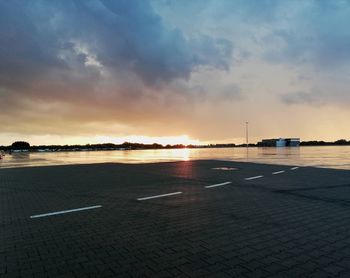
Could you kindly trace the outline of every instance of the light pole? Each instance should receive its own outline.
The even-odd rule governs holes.
[[[248,148],[249,147],[248,134],[248,122],[246,122],[246,147]]]

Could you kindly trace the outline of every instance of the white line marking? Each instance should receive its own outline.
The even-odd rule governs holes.
[[[260,175],[259,176],[249,177],[250,178],[245,178],[245,180],[251,180],[261,178],[264,176]]]
[[[207,188],[211,188],[225,185],[233,183],[231,182],[224,182],[222,183],[217,184],[206,186],[203,187]]]
[[[283,170],[281,171],[274,172],[271,174],[275,175],[280,174],[286,172]]]
[[[151,199],[163,197],[175,195],[182,194],[182,192],[173,192],[175,193],[170,193],[158,195],[148,197],[138,198],[137,200],[139,201]]]
[[[289,170],[295,170],[299,168],[300,167],[294,167]]]
[[[97,206],[92,206],[86,207],[75,209],[61,211],[48,213],[36,215],[30,216],[30,218],[38,218],[43,217],[56,215],[69,213],[74,212],[87,210],[99,208],[103,207],[100,205],[95,205]]]
[[[237,168],[227,167],[219,167],[215,168],[210,168],[213,170],[221,170],[225,171],[238,170]]]

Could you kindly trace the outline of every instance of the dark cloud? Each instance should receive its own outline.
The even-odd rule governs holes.
[[[319,0],[299,1],[287,0],[283,1],[269,0],[225,0],[191,1],[181,0],[177,1],[153,0],[159,10],[163,11],[171,18],[175,25],[187,27],[192,31],[204,29],[208,32],[220,33],[235,37],[236,55],[245,45],[248,53],[257,54],[256,49],[261,50],[262,56],[269,62],[277,63],[312,64],[317,67],[322,66],[335,67],[350,62],[350,29],[346,26],[350,26],[350,1],[327,1]],[[192,14],[197,15],[192,18]]]
[[[318,96],[314,94],[301,91],[297,91],[299,92],[292,92],[281,96],[281,101],[286,104],[290,105],[297,104],[310,104],[315,105],[315,104],[319,105],[321,102],[320,98],[316,97]]]
[[[32,132],[49,130],[42,123],[51,122],[53,126],[49,133],[62,132],[62,127],[72,125],[72,130],[79,130],[79,123],[104,122],[114,121],[129,124],[145,125],[146,121],[159,121],[159,114],[174,107],[179,111],[178,105],[184,105],[186,98],[193,99],[196,94],[179,95],[171,91],[172,83],[180,81],[185,82],[190,79],[192,72],[205,68],[229,71],[233,46],[229,40],[202,35],[198,33],[194,36],[185,36],[180,29],[166,27],[147,0],[120,0],[116,1],[100,0],[15,0],[11,1],[0,0],[0,106],[1,124],[13,122],[21,123],[16,125],[7,124],[7,131],[33,130]]]
[[[223,39],[215,39],[205,36],[199,36],[194,39],[187,39],[179,29],[168,29],[164,27],[162,20],[152,9],[148,2],[139,0],[133,1],[97,1],[90,0],[84,1],[73,0],[61,1],[10,1],[2,0],[0,4],[0,41],[1,49],[0,54],[1,64],[0,68],[1,84],[13,87],[24,86],[33,81],[33,78],[42,78],[42,74],[53,71],[57,74],[63,74],[70,71],[79,71],[84,73],[89,81],[92,67],[87,69],[86,65],[91,55],[103,66],[114,74],[127,71],[134,73],[147,85],[153,85],[164,82],[168,82],[176,78],[188,79],[192,71],[199,66],[210,66],[225,69],[229,68],[228,62],[232,49],[230,42]],[[94,74],[98,76],[99,72],[95,70]]]

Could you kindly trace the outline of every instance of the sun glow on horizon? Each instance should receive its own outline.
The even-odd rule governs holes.
[[[9,145],[16,141],[26,141],[33,145],[72,145],[99,144],[108,143],[121,144],[125,142],[135,143],[150,144],[156,143],[164,146],[169,145],[183,144],[181,145],[199,145],[204,143],[199,140],[193,139],[187,135],[169,136],[160,136],[156,137],[141,135],[133,135],[116,137],[112,136],[80,136],[58,135],[38,135],[20,136],[16,134],[8,134],[8,136],[4,135],[4,139],[0,145]]]
[[[147,136],[131,135],[133,136],[117,137],[103,136],[99,136],[96,138],[99,144],[100,143],[104,143],[108,142],[111,143],[120,144],[126,142],[138,143],[147,144],[151,144],[155,143],[163,145],[174,145],[178,144],[187,145],[198,145],[202,143],[198,140],[192,139],[187,135],[174,136],[154,137]]]

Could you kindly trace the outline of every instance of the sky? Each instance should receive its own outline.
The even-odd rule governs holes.
[[[299,137],[303,140],[323,140],[350,139],[350,1],[346,0],[145,0],[49,0],[0,0],[0,145],[6,145],[18,140],[25,140],[33,144],[76,144],[132,141],[146,143],[245,143],[245,122],[249,122],[249,142],[256,142],[264,138]]]

